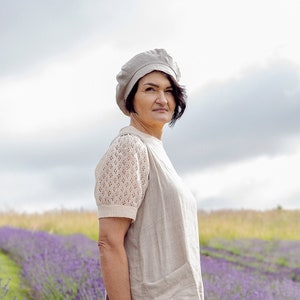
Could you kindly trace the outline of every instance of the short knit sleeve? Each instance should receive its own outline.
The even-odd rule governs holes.
[[[95,174],[96,178],[95,195],[96,201],[98,208],[98,218],[109,217],[126,217],[135,220],[136,215],[138,208],[143,200],[148,183],[149,171],[150,169],[147,149],[145,144],[137,136],[130,134],[126,134],[117,137],[112,143],[108,150],[102,158],[96,168]]]

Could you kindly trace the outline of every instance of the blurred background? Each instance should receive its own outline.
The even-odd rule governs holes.
[[[95,209],[94,191],[94,170],[98,161],[121,128],[128,125],[129,119],[122,114],[115,103],[116,75],[124,63],[137,53],[155,48],[165,48],[177,61],[182,73],[181,83],[187,88],[189,98],[186,112],[173,128],[166,128],[163,139],[165,147],[174,165],[197,199],[199,209],[210,210],[227,208],[264,210],[279,207],[294,209],[300,207],[300,49],[300,2],[296,0],[212,0],[208,1],[198,0],[174,1],[102,0],[42,0],[0,0],[0,211],[39,212],[55,209]]]

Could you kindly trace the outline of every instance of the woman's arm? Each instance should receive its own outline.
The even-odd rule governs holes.
[[[124,238],[131,223],[131,219],[127,218],[116,218],[110,217],[108,218],[103,218],[99,219],[99,240],[98,244],[100,253],[101,269],[104,283],[109,299],[110,300],[131,300],[128,264],[126,252],[124,246]]]

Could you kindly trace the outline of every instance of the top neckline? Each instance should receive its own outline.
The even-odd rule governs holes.
[[[128,125],[120,130],[120,133],[131,133],[139,135],[142,138],[149,140],[149,139],[158,142],[160,144],[162,144],[162,140],[159,139],[149,134],[143,132],[139,130],[133,126],[132,125]]]

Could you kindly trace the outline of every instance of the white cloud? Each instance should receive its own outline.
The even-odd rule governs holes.
[[[207,169],[202,172],[197,172],[184,175],[184,178],[198,199],[198,204],[199,208],[207,209],[222,208],[234,208],[267,209],[274,208],[278,205],[282,205],[285,208],[293,209],[299,206],[300,192],[299,180],[300,176],[300,152],[289,155],[281,155],[273,157],[262,156],[236,163],[229,164],[221,167],[217,167]]]
[[[52,207],[63,204],[76,206],[90,196],[91,182],[84,181],[76,197],[67,187],[68,183],[79,185],[75,178],[68,174],[90,176],[94,165],[117,131],[117,127],[128,122],[115,105],[115,77],[123,63],[138,52],[157,47],[165,47],[177,60],[182,72],[182,83],[187,86],[191,101],[185,116],[171,132],[167,130],[165,144],[175,165],[180,167],[180,172],[195,170],[195,178],[190,175],[186,177],[193,187],[204,181],[204,189],[197,190],[203,206],[218,208],[224,203],[232,207],[242,204],[246,206],[267,207],[279,204],[292,206],[292,199],[299,199],[299,192],[294,179],[300,174],[294,166],[298,163],[299,113],[299,79],[297,75],[300,63],[300,40],[297,29],[300,28],[299,0],[262,0],[246,1],[234,0],[224,1],[220,0],[154,1],[149,2],[112,0],[108,3],[93,1],[55,1],[48,4],[38,1],[27,3],[20,1],[18,7],[8,2],[3,5],[4,16],[0,20],[0,65],[0,93],[1,177],[5,183],[1,190],[0,199],[18,206],[47,208],[47,201],[39,202],[41,196],[46,194]],[[37,182],[37,189],[31,189],[31,182]],[[19,189],[14,189],[17,183],[21,183]],[[24,205],[23,194],[28,196]],[[260,169],[256,174],[253,165]],[[210,168],[199,173],[202,167]],[[260,204],[252,199],[262,199]],[[65,183],[65,190],[58,182]],[[52,169],[60,166],[59,172]]]
[[[117,51],[109,46],[103,45],[96,45],[84,52],[80,52],[71,53],[66,57],[61,60],[49,61],[41,68],[23,76],[6,78],[0,81],[1,117],[1,127],[0,132],[11,135],[18,134],[26,135],[51,130],[63,130],[72,128],[76,129],[89,125],[89,120],[99,119],[106,119],[108,115],[112,113],[117,109],[114,100],[115,82],[115,74],[119,67],[115,62],[108,59],[111,55],[117,56]]]
[[[64,208],[67,209],[95,209],[96,205],[93,196],[93,179],[91,175],[87,183],[85,178],[93,173],[89,170],[91,174],[83,168],[80,173],[77,168],[69,169],[63,168],[48,170],[37,170],[12,172],[8,171],[4,174],[0,172],[0,179],[5,189],[1,189],[1,193],[0,210],[5,211],[11,211],[31,213]]]

